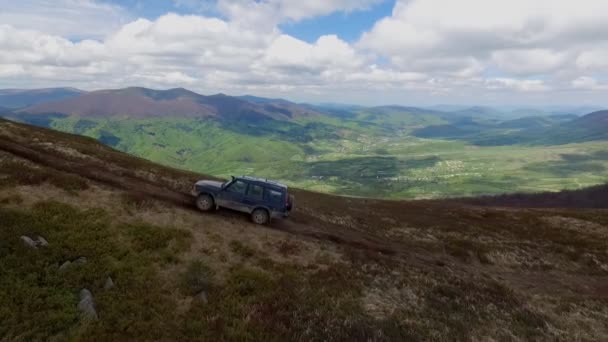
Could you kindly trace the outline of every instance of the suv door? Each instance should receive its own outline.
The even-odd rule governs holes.
[[[264,187],[258,184],[250,183],[248,188],[247,193],[244,199],[244,204],[248,207],[248,212],[252,212],[254,208],[260,205],[264,204]]]
[[[216,201],[219,206],[230,208],[235,210],[247,212],[247,207],[244,203],[244,198],[248,187],[248,183],[242,180],[238,179],[232,182],[221,191],[216,197]]]

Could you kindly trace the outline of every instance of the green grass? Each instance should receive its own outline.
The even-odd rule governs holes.
[[[161,276],[159,270],[169,265],[163,255],[171,255],[175,263],[180,263],[179,254],[188,249],[189,233],[182,230],[143,224],[116,224],[104,210],[81,210],[55,202],[42,202],[27,210],[0,208],[0,299],[0,340],[185,340],[281,341],[286,340],[367,340],[385,325],[364,313],[360,300],[362,286],[368,281],[347,264],[331,265],[323,270],[309,270],[300,266],[276,263],[266,258],[255,267],[236,266],[226,271],[223,279],[219,281],[203,259],[187,262],[184,270],[171,281]],[[82,320],[77,310],[78,292],[86,287],[93,293],[100,321]],[[39,235],[46,237],[51,246],[37,249],[26,248],[18,238],[22,235]],[[179,296],[192,296],[206,290],[209,303],[194,301],[185,313],[179,311]],[[89,262],[60,272],[57,268],[62,262],[85,256]],[[111,276],[116,286],[111,289],[103,289],[105,279]],[[253,249],[246,253],[257,260],[262,256]]]
[[[0,339],[21,340],[56,338],[62,339],[83,338],[95,340],[120,339],[186,339],[231,340],[340,339],[372,333],[375,322],[363,314],[359,305],[357,287],[350,289],[344,282],[349,279],[348,268],[315,272],[309,277],[290,267],[267,263],[267,270],[238,267],[230,271],[224,283],[216,283],[210,270],[201,260],[189,263],[180,280],[180,286],[186,295],[192,295],[204,290],[209,291],[209,305],[195,304],[185,315],[178,315],[176,302],[157,273],[158,258],[165,250],[176,256],[183,246],[172,251],[172,246],[183,244],[187,235],[183,231],[140,224],[113,227],[107,214],[100,210],[78,210],[62,204],[49,202],[39,204],[30,211],[0,209],[1,222],[0,237],[0,269],[3,275],[0,281]],[[78,290],[89,288],[94,295],[101,321],[84,324],[79,318],[77,310]],[[40,234],[50,242],[49,248],[34,250],[23,247],[18,237],[23,234]],[[87,256],[87,264],[60,273],[57,268],[64,260]],[[103,284],[107,276],[114,278],[115,288],[104,291]]]
[[[197,295],[203,291],[210,291],[215,282],[214,275],[214,271],[210,268],[201,260],[194,260],[188,264],[187,268],[181,276],[180,283],[181,289],[183,293],[189,296],[193,296]]]
[[[36,205],[30,210],[17,210],[0,208],[0,288],[0,340],[41,340],[54,337],[60,339],[83,338],[105,340],[111,338],[139,338],[143,336],[155,336],[162,339],[172,338],[168,331],[176,323],[170,318],[176,304],[162,288],[162,283],[154,266],[161,255],[174,244],[186,244],[184,231],[147,225],[127,226],[111,224],[109,215],[101,210],[79,210],[69,206],[53,202],[44,202]],[[94,295],[101,320],[85,325],[80,319],[77,311],[78,293],[82,288],[89,288]],[[34,236],[38,234],[46,238],[50,244],[48,248],[31,249],[25,247],[19,239],[21,235]],[[79,257],[87,257],[88,263],[58,272],[58,266],[67,260],[73,260]],[[116,285],[116,290],[103,290],[103,284],[108,276],[112,277]]]

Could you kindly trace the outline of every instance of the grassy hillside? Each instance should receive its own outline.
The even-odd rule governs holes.
[[[604,340],[608,337],[607,310],[608,255],[604,244],[608,233],[608,213],[604,210],[545,209],[541,210],[484,208],[437,201],[415,202],[344,198],[293,189],[298,207],[291,218],[266,227],[253,226],[245,216],[227,211],[205,214],[194,211],[188,191],[193,181],[205,176],[168,168],[112,150],[89,139],[0,120],[0,340],[204,340],[215,341],[272,340],[382,341],[409,340]],[[78,309],[79,293],[84,287],[92,292],[98,319],[87,319]],[[29,248],[20,236],[45,237],[48,247]],[[86,262],[59,269],[65,262],[85,257]],[[112,277],[114,287],[106,287],[107,278]]]

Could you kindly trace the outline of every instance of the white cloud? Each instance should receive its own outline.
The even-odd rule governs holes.
[[[595,91],[600,90],[608,90],[608,84],[603,84],[599,82],[599,81],[592,77],[584,76],[582,76],[572,81],[572,86],[577,89],[584,90],[591,90]]]
[[[523,92],[541,92],[549,90],[549,87],[545,85],[544,80],[522,80],[510,78],[492,78],[484,81],[488,89],[496,90],[500,90],[509,89],[518,91]]]
[[[340,70],[357,68],[363,65],[363,61],[361,57],[357,55],[354,49],[335,35],[322,36],[317,40],[315,44],[310,44],[287,35],[281,35],[271,43],[265,53],[264,62],[265,66],[269,68],[284,68],[307,69],[313,72],[319,72],[325,70]]]
[[[196,79],[187,75],[182,72],[176,71],[172,72],[166,72],[146,74],[137,74],[133,77],[140,78],[144,81],[152,82],[155,84],[169,85],[180,84],[184,84],[188,85],[196,82]]]
[[[0,77],[12,77],[19,76],[25,74],[25,70],[22,65],[16,64],[1,64],[0,67]]]
[[[525,0],[398,0],[392,15],[377,22],[372,29],[361,37],[358,46],[388,58],[397,66],[405,70],[435,70],[438,74],[449,70],[460,74],[472,65],[478,65],[473,70],[479,73],[484,69],[496,69],[507,75],[529,75],[550,73],[561,68],[575,68],[578,55],[578,67],[607,67],[606,48],[601,52],[587,53],[588,48],[608,40],[608,0],[537,0],[533,1]],[[471,77],[476,72],[468,72]]]
[[[64,38],[40,33],[41,32],[26,30],[19,30],[7,25],[0,25],[0,62],[5,63],[17,63],[39,65],[64,66],[80,66],[88,64],[93,60],[96,60],[104,54],[104,47],[101,43],[91,40],[86,40],[76,43],[74,43]]]
[[[327,15],[339,11],[347,12],[366,9],[375,4],[382,2],[384,0],[273,0],[262,0],[258,1],[244,0],[218,0],[217,5],[220,11],[234,21],[242,23],[260,25],[274,25],[288,20],[297,21],[318,16]]]
[[[35,30],[49,34],[72,38],[94,37],[98,38],[117,29],[123,24],[130,20],[130,15],[121,7],[91,0],[0,0],[0,24],[10,25],[19,29]]]
[[[154,86],[179,86],[186,85],[213,91],[257,85],[262,88],[278,86],[285,90],[291,86],[326,85],[332,81],[343,81],[345,74],[354,72],[364,65],[364,60],[351,46],[334,35],[322,36],[313,45],[280,33],[275,29],[260,35],[258,31],[216,18],[167,14],[155,20],[139,19],[125,25],[102,41],[86,40],[75,43],[65,38],[30,30],[20,30],[8,25],[0,25],[0,64],[3,75],[24,78],[64,81],[67,76],[77,82],[92,81],[94,85],[111,86],[129,84],[140,84]]]
[[[519,75],[540,74],[550,72],[555,70],[567,63],[570,58],[569,54],[564,52],[557,52],[547,49],[515,49],[511,50],[502,50],[494,51],[491,56],[491,62],[495,64],[500,69],[512,74]]]
[[[608,46],[604,44],[605,45],[590,47],[592,48],[587,49],[580,54],[576,60],[576,65],[580,68],[584,70],[595,70],[608,71]]]
[[[599,81],[608,75],[608,1],[580,0],[575,4],[565,0],[510,1],[488,0],[398,0],[391,16],[378,21],[357,43],[350,44],[334,34],[323,35],[310,44],[280,31],[278,24],[287,21],[297,21],[339,11],[363,10],[381,0],[260,0],[217,0],[217,11],[224,16],[167,14],[155,19],[138,19],[118,24],[124,13],[120,7],[100,4],[91,0],[60,0],[56,2],[27,0],[20,5],[10,4],[8,13],[31,17],[49,15],[49,21],[33,24],[8,22],[0,25],[0,86],[23,84],[34,86],[71,85],[88,89],[132,85],[159,87],[185,86],[203,92],[255,93],[271,95],[275,92],[302,97],[327,97],[325,101],[364,101],[380,99],[391,102],[433,98],[437,101],[450,102],[449,96],[467,96],[473,103],[487,96],[520,99],[554,92],[585,89],[589,95],[607,88]],[[85,27],[91,39],[72,41],[77,26]],[[66,26],[48,27],[74,17],[79,10],[83,17]],[[182,6],[208,5],[211,1],[181,1]],[[105,17],[110,28],[99,26]],[[438,101],[433,96],[448,96]],[[27,5],[35,9],[28,13]]]

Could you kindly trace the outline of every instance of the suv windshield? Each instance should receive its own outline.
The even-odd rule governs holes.
[[[245,194],[245,192],[247,188],[247,183],[244,182],[240,180],[237,180],[228,185],[227,190],[229,192],[243,194]]]

